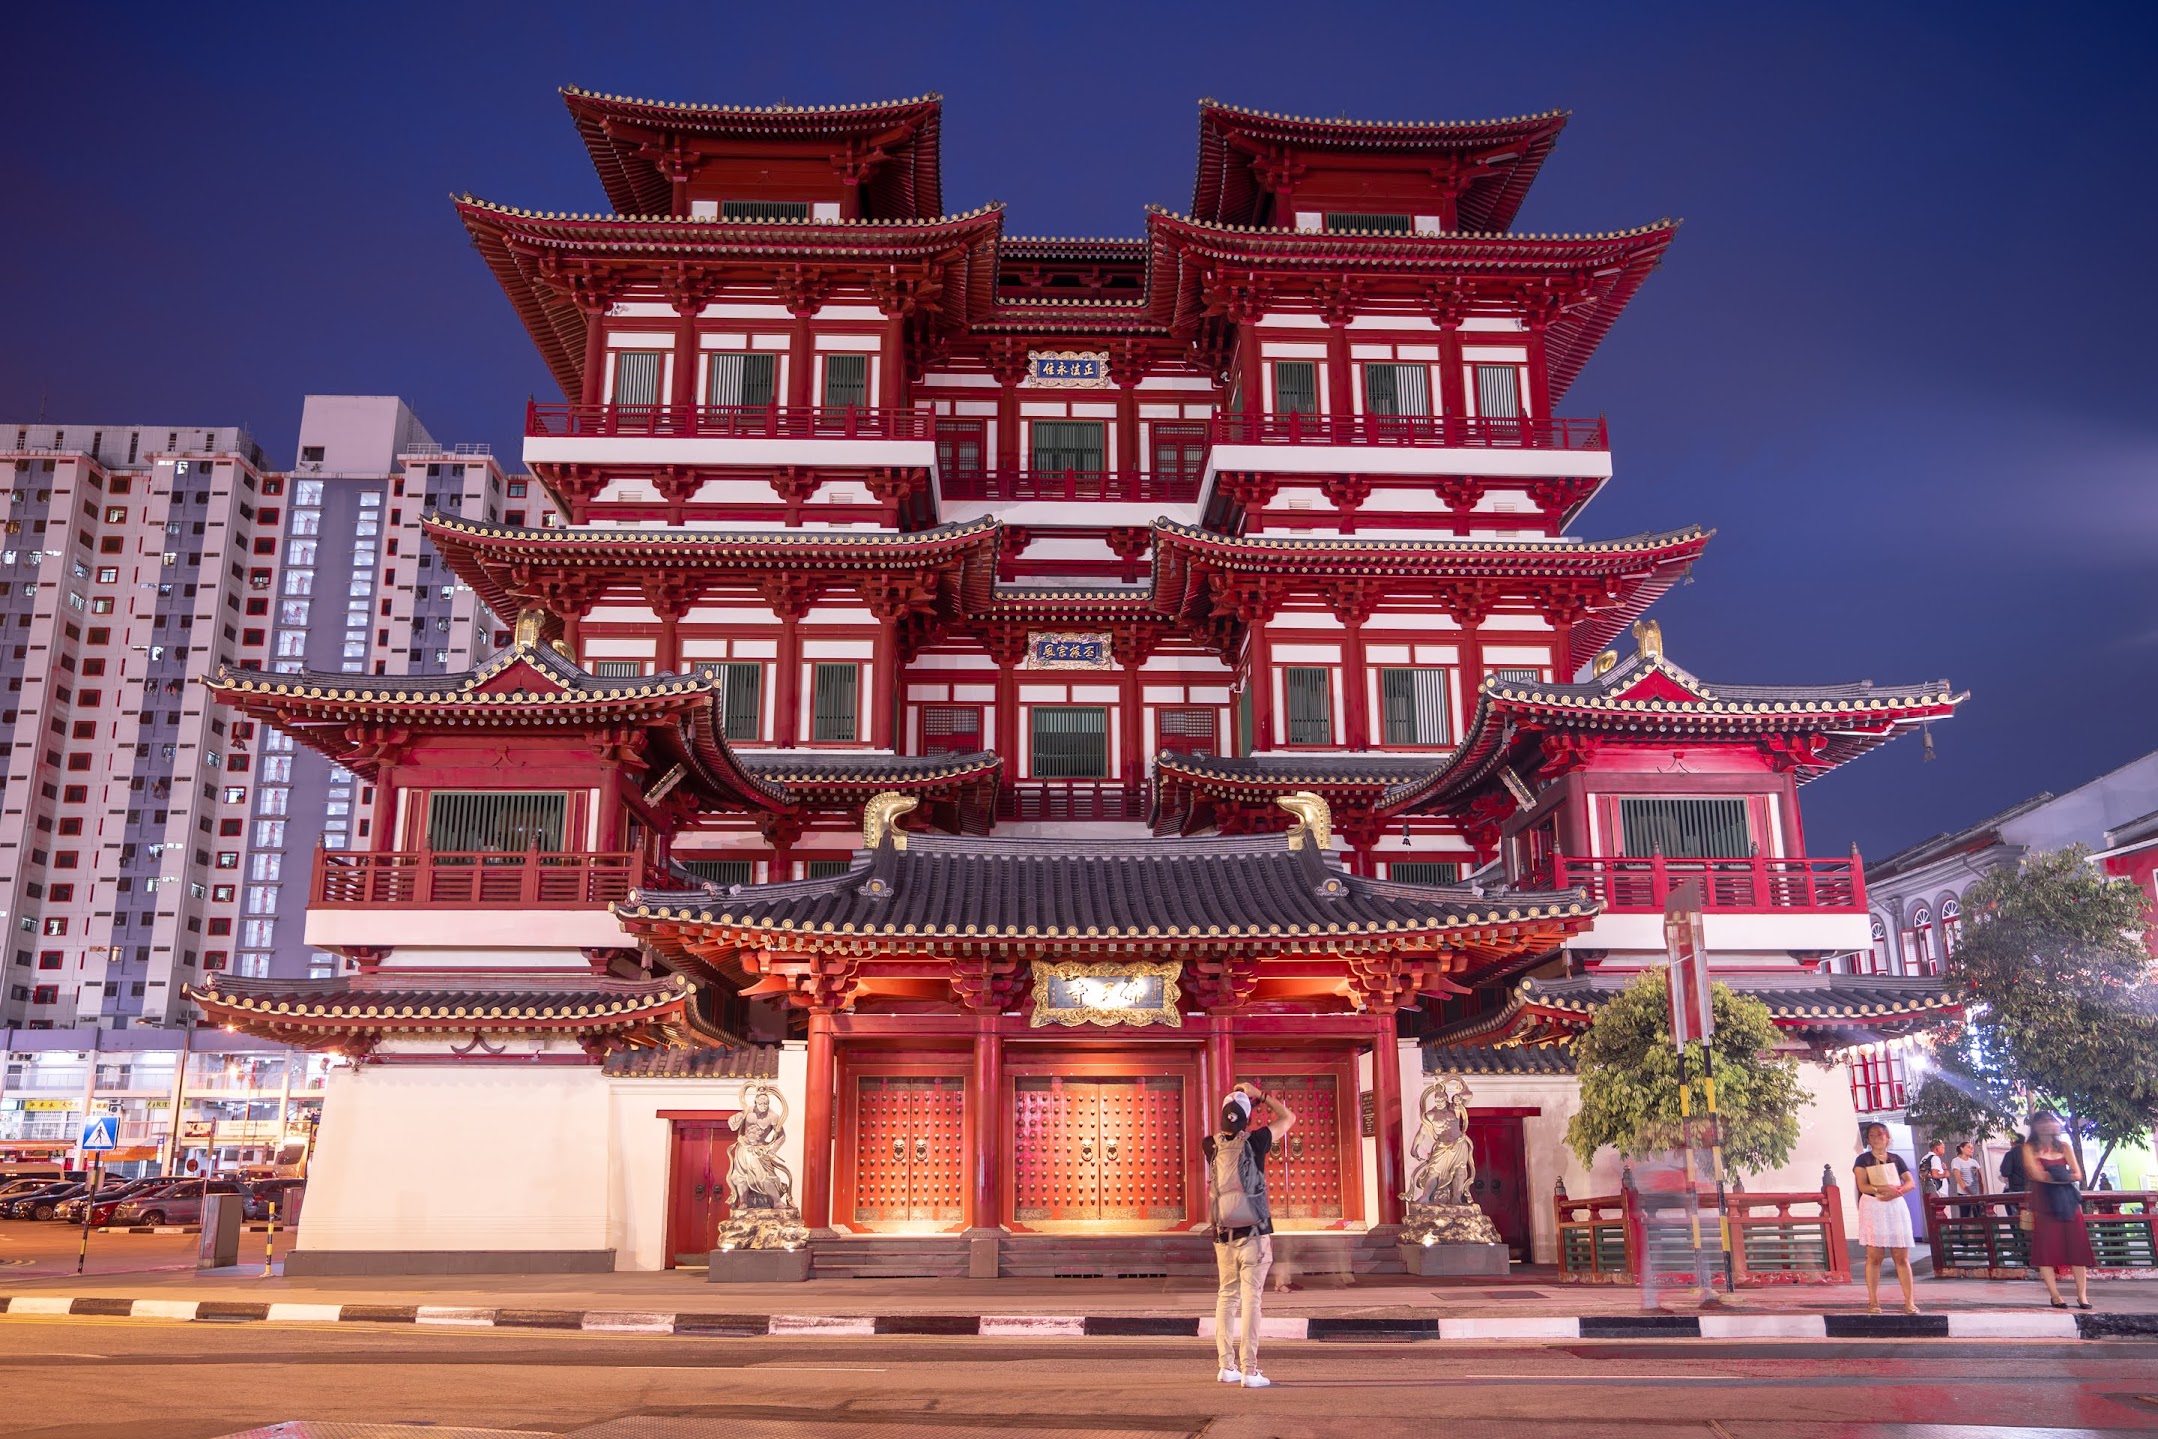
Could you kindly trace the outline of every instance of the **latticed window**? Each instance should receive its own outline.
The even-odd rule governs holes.
[[[1061,472],[1066,471],[1099,472],[1105,468],[1105,423],[1100,421],[1036,420],[1030,426],[1031,468],[1037,471]]]
[[[714,353],[709,356],[706,403],[714,407],[764,407],[773,403],[776,386],[777,359],[775,355],[759,353]]]
[[[1621,798],[1618,808],[1624,856],[1645,858],[1659,853],[1667,858],[1750,857],[1754,851],[1745,798],[1654,798]]]
[[[1076,705],[1038,705],[1031,708],[1031,771],[1037,778],[1105,778],[1109,775],[1107,708],[1102,706]]]
[[[534,849],[556,852],[563,850],[569,796],[561,792],[522,792],[434,791],[428,797],[427,845],[437,852],[519,852]]]
[[[956,479],[976,479],[984,473],[985,445],[985,426],[980,419],[938,419],[936,430],[937,458],[940,476],[947,482]]]
[[[600,660],[594,662],[592,672],[597,677],[629,677],[642,676],[644,669],[642,660]]]
[[[1522,413],[1518,367],[1511,365],[1475,365],[1479,416],[1487,418],[1519,418]]]
[[[706,882],[722,885],[749,884],[753,882],[753,861],[746,859],[684,859],[676,857],[678,867]]]
[[[657,351],[622,351],[615,354],[613,398],[614,404],[635,406],[658,404],[664,355]]]
[[[982,713],[979,706],[932,704],[922,708],[922,748],[924,753],[971,753],[982,749]]]
[[[1202,424],[1183,422],[1156,422],[1149,427],[1152,450],[1152,473],[1160,479],[1197,481],[1203,472],[1207,456],[1206,429]]]
[[[860,666],[851,663],[816,663],[812,673],[812,738],[814,742],[851,743],[858,740]]]
[[[813,217],[810,202],[799,200],[721,200],[720,217],[724,219],[769,222],[807,221]]]
[[[1407,214],[1368,212],[1324,212],[1323,224],[1326,231],[1356,231],[1398,233],[1409,233],[1413,231],[1413,217]]]
[[[823,405],[831,408],[850,407],[864,407],[868,404],[869,357],[862,354],[835,354],[824,357]]]
[[[1364,365],[1365,410],[1368,414],[1383,416],[1426,416],[1430,414],[1428,368],[1421,364],[1371,363]]]
[[[1503,682],[1514,682],[1537,683],[1543,679],[1543,672],[1540,668],[1530,667],[1499,667],[1491,671],[1492,676]]]
[[[1446,670],[1435,667],[1387,667],[1380,670],[1384,743],[1391,745],[1436,745],[1451,742]]]
[[[1288,666],[1283,669],[1288,740],[1288,744],[1321,746],[1333,743],[1331,716],[1331,673],[1328,668],[1316,666]]]
[[[851,861],[843,859],[806,860],[806,878],[811,879],[830,878],[845,874],[851,867]]]
[[[1278,361],[1272,365],[1274,388],[1274,409],[1276,413],[1318,414],[1318,374],[1316,361]]]
[[[1387,877],[1392,880],[1407,883],[1435,885],[1455,884],[1460,880],[1460,865],[1454,862],[1407,861],[1390,861],[1387,868]]]
[[[1158,750],[1204,755],[1217,753],[1217,713],[1212,707],[1194,706],[1161,707],[1157,712]]]
[[[761,689],[764,666],[754,662],[730,662],[719,667],[722,673],[722,711],[724,736],[731,741],[754,741],[762,737]]]

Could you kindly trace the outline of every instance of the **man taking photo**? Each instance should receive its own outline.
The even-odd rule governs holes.
[[[1220,1132],[1201,1139],[1219,1283],[1215,1320],[1219,1381],[1257,1389],[1271,1384],[1258,1368],[1257,1345],[1260,1328],[1260,1299],[1272,1260],[1272,1226],[1263,1163],[1291,1128],[1295,1117],[1286,1106],[1244,1081],[1227,1096],[1221,1108]],[[1254,1124],[1254,1109],[1264,1104],[1269,1116],[1263,1124]]]

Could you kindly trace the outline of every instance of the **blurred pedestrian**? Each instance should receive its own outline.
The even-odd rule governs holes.
[[[1922,1197],[1930,1199],[1944,1192],[1948,1186],[1949,1174],[1944,1141],[1935,1139],[1919,1160],[1919,1183]]]
[[[1858,1214],[1859,1237],[1866,1250],[1864,1269],[1869,1314],[1880,1314],[1878,1290],[1883,1255],[1893,1256],[1907,1314],[1918,1314],[1909,1251],[1913,1241],[1913,1225],[1904,1196],[1914,1188],[1913,1177],[1901,1156],[1890,1151],[1887,1125],[1876,1122],[1864,1126],[1863,1135],[1868,1146],[1854,1160],[1854,1182],[1859,1193]]]
[[[1201,1139],[1218,1276],[1215,1322],[1219,1382],[1266,1388],[1272,1383],[1258,1369],[1257,1346],[1261,1325],[1261,1296],[1273,1257],[1271,1216],[1263,1162],[1294,1125],[1294,1114],[1283,1104],[1247,1082],[1238,1084],[1222,1104],[1219,1132]],[[1265,1104],[1271,1117],[1265,1124],[1252,1125],[1255,1106]]]
[[[2027,1181],[2024,1171],[2024,1150],[2027,1140],[2025,1135],[2019,1133],[2011,1135],[2009,1144],[1997,1169],[2003,1182],[2003,1193],[2022,1193],[2027,1187]]]
[[[1982,1169],[1975,1157],[1975,1146],[1970,1140],[1958,1143],[1955,1156],[1950,1162],[1950,1181],[1953,1192],[1959,1195],[1979,1195],[1984,1193]],[[1982,1212],[1982,1205],[1962,1205],[1957,1208],[1958,1218],[1977,1218]]]
[[[2059,1267],[2071,1270],[2078,1309],[2089,1310],[2087,1270],[2096,1262],[2081,1207],[2081,1168],[2066,1138],[2059,1114],[2043,1109],[2032,1116],[2029,1139],[2022,1147],[2022,1166],[2032,1188],[2019,1221],[2030,1234],[2030,1265],[2036,1269],[2054,1308],[2066,1308],[2054,1275]]]

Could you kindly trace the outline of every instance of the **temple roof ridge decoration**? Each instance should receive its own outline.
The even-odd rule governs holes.
[[[573,223],[605,223],[657,228],[672,227],[753,231],[767,228],[794,238],[835,230],[860,232],[929,230],[1002,215],[1005,203],[993,200],[964,211],[905,217],[837,219],[782,219],[727,217],[716,215],[677,215],[665,212],[592,212],[543,210],[514,206],[481,198],[469,192],[452,192],[451,198],[461,209],[484,212],[513,219]]]
[[[1605,244],[1634,241],[1648,237],[1673,235],[1685,224],[1681,217],[1666,216],[1617,230],[1578,232],[1534,232],[1503,230],[1443,230],[1421,231],[1348,229],[1304,230],[1278,226],[1248,225],[1212,220],[1152,203],[1144,208],[1150,225],[1162,221],[1194,232],[1278,242],[1285,247],[1348,248],[1345,242],[1377,242],[1407,250],[1419,245],[1449,248]]]
[[[781,102],[765,106],[742,105],[717,102],[664,101],[599,91],[572,85],[558,86],[559,93],[572,99],[597,101],[691,115],[763,117],[830,116],[853,116],[868,112],[932,107],[942,102],[943,95],[933,91],[914,96],[875,101],[804,105]]]

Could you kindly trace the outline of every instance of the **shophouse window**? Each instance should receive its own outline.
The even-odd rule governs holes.
[[[1646,858],[1659,853],[1667,858],[1748,857],[1754,852],[1745,798],[1654,798],[1622,798],[1618,804],[1623,855]]]
[[[1272,364],[1274,391],[1274,411],[1283,414],[1318,414],[1318,373],[1316,361],[1277,361]]]
[[[657,404],[664,354],[658,351],[618,351],[614,357],[614,377],[613,400],[616,405],[648,406]]]
[[[1485,418],[1519,418],[1522,413],[1519,374],[1517,366],[1480,364],[1475,366],[1478,398],[1478,415]]]
[[[1942,900],[1938,910],[1941,941],[1941,955],[1944,960],[1953,956],[1960,940],[1960,903],[1958,899],[1951,897]]]
[[[1031,773],[1039,779],[1106,778],[1109,774],[1107,707],[1087,705],[1038,705],[1031,707]]]
[[[1288,666],[1283,669],[1288,744],[1323,746],[1333,744],[1331,717],[1331,672],[1329,668],[1316,666]]]
[[[1433,885],[1455,884],[1460,880],[1460,865],[1454,862],[1405,861],[1389,861],[1387,867],[1387,877],[1392,880],[1407,883]]]
[[[824,358],[823,403],[827,408],[864,407],[868,404],[869,358],[862,354],[832,354]]]
[[[747,885],[753,882],[753,861],[745,859],[684,859],[677,857],[676,863],[679,867],[703,881],[723,886],[740,884]]]
[[[858,738],[860,667],[853,663],[817,663],[812,666],[812,741],[827,743],[854,743]]]
[[[1174,752],[1198,755],[1218,754],[1218,717],[1215,708],[1203,706],[1165,706],[1157,710],[1157,753]]]
[[[1364,366],[1365,409],[1368,414],[1386,416],[1424,416],[1430,414],[1428,368],[1421,364],[1369,363]]]
[[[1437,667],[1389,667],[1379,670],[1384,742],[1389,745],[1439,745],[1451,742],[1447,671]]]
[[[922,708],[922,748],[924,753],[970,753],[982,749],[982,712],[980,707],[967,705],[931,704]]]
[[[525,792],[435,791],[428,796],[427,845],[437,852],[522,852],[535,849],[554,853],[563,850],[568,796],[561,792]]]
[[[1097,473],[1105,469],[1105,423],[1101,421],[1037,420],[1030,425],[1030,466],[1034,471],[1058,473],[1069,471]]]
[[[766,407],[774,402],[777,362],[775,355],[755,353],[714,353],[709,356],[706,403],[714,407]]]
[[[756,741],[762,737],[762,713],[761,694],[764,665],[754,662],[731,662],[722,666],[722,712],[725,737],[732,741]]]

